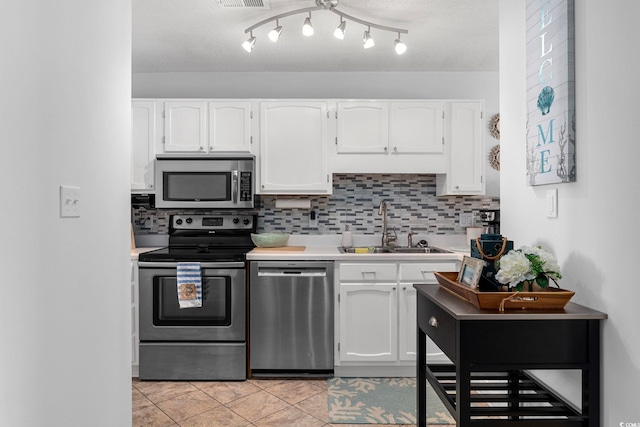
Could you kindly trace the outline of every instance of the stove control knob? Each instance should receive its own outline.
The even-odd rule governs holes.
[[[248,225],[250,222],[251,221],[247,218],[246,217],[243,221],[244,226],[245,225]]]
[[[238,224],[239,222],[239,218],[234,218],[232,222],[235,224]]]
[[[183,222],[183,220],[181,219],[177,219],[176,222],[177,225],[181,225]]]
[[[187,224],[191,224],[193,221],[193,219],[191,218],[187,218],[186,221]]]

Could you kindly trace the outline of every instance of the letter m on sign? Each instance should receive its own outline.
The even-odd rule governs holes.
[[[537,147],[544,145],[550,144],[554,142],[553,137],[553,125],[554,119],[550,120],[548,125],[547,134],[545,134],[541,123],[537,125],[538,133],[538,140]]]

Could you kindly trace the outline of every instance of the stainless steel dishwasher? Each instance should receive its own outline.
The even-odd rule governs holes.
[[[249,365],[253,376],[331,376],[333,372],[334,305],[333,262],[305,262],[255,261],[250,263],[250,284],[249,311],[250,315],[249,344],[250,348]]]

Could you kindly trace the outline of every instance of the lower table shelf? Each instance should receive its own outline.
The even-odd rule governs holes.
[[[528,426],[539,426],[541,421],[556,426],[575,426],[584,425],[586,417],[564,400],[524,371],[516,370],[503,370],[484,372],[471,372],[470,397],[470,421],[476,426],[498,427],[502,425],[513,425]],[[456,374],[454,365],[428,364],[426,368],[426,378],[452,415],[456,413]]]

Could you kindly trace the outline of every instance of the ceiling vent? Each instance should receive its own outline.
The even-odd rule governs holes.
[[[254,9],[270,9],[269,0],[217,0],[221,8],[240,9],[245,9],[249,8]]]

